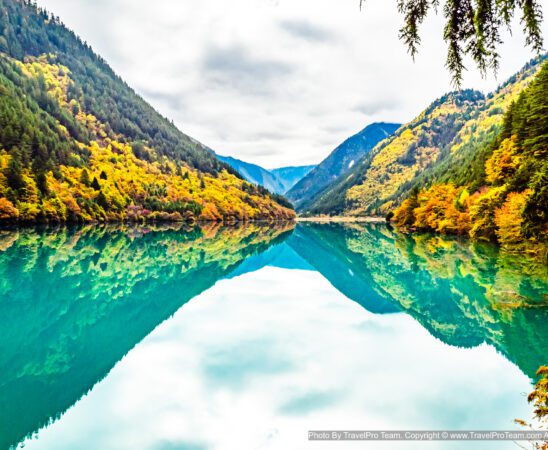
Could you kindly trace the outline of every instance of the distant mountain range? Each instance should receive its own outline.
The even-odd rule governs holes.
[[[226,163],[241,174],[247,181],[263,186],[273,193],[286,195],[296,207],[303,209],[309,204],[314,201],[323,190],[331,185],[337,178],[351,170],[355,163],[368,153],[377,143],[390,136],[399,128],[401,124],[387,123],[374,123],[369,125],[361,131],[343,142],[325,159],[318,165],[285,167],[269,170],[255,164],[250,163],[228,156],[217,155],[218,159]]]
[[[269,171],[255,164],[245,162],[241,160],[228,156],[217,155],[218,159],[230,165],[234,169],[242,175],[245,179],[251,183],[263,186],[271,192],[282,193],[284,192],[282,183]]]
[[[275,175],[280,182],[283,186],[283,193],[286,193],[296,184],[312,170],[317,166],[315,165],[309,165],[305,166],[297,166],[283,167],[271,170],[270,172]]]
[[[255,164],[250,163],[228,156],[217,155],[218,159],[226,163],[242,175],[247,181],[264,187],[275,194],[284,194],[290,189],[303,177],[307,174],[315,167],[314,165],[306,166],[299,166],[285,167],[269,170]]]
[[[290,189],[286,194],[289,200],[300,210],[306,210],[307,206],[315,201],[322,192],[341,176],[349,172],[354,166],[358,162],[372,149],[381,141],[390,136],[400,127],[400,124],[388,123],[374,123],[369,125],[358,133],[346,140],[330,153],[331,154]]]

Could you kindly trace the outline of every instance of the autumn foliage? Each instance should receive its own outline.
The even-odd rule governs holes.
[[[0,221],[57,222],[65,221],[180,220],[240,221],[285,219],[295,217],[290,204],[284,199],[245,181],[228,165],[218,160],[210,149],[182,132],[169,120],[162,116],[128,86],[89,46],[64,26],[58,18],[29,0],[0,0],[2,11],[0,15]]]
[[[129,143],[126,136],[113,132],[112,127],[92,114],[75,98],[70,98],[70,90],[75,87],[69,69],[57,63],[55,55],[43,55],[37,58],[26,57],[24,61],[13,60],[1,55],[3,67],[21,85],[32,84],[26,89],[57,109],[56,116],[63,114],[64,126],[58,118],[43,129],[32,123],[38,113],[40,101],[27,107],[18,103],[22,95],[6,80],[6,89],[9,98],[0,100],[0,122],[4,124],[0,137],[0,221],[51,222],[80,221],[144,221],[159,220],[182,221],[236,221],[293,219],[294,212],[261,187],[250,184],[225,167],[214,170],[202,170],[179,158],[171,158],[158,152],[154,146],[145,141]],[[79,129],[82,141],[67,129]],[[64,149],[57,157],[49,148]],[[26,114],[23,118],[16,112],[19,107]]]
[[[428,188],[414,190],[395,212],[393,218],[394,222],[401,227],[432,231],[442,233],[467,235],[473,238],[496,241],[505,246],[513,246],[526,243],[544,243],[548,234],[546,215],[548,207],[548,103],[546,95],[548,91],[548,64],[546,63],[532,83],[508,109],[500,135],[494,140],[484,165],[483,186],[471,193],[469,184],[459,186],[453,183],[435,184]]]

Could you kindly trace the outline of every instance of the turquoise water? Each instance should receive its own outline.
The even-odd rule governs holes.
[[[517,448],[514,443],[322,443],[306,441],[308,429],[515,429],[514,418],[530,419],[532,412],[525,398],[539,365],[548,363],[548,321],[546,268],[525,259],[501,254],[495,247],[424,235],[405,236],[384,225],[306,225],[271,228],[256,226],[225,228],[212,226],[201,228],[108,226],[0,232],[0,448],[55,449],[291,449],[338,448],[398,449]]]

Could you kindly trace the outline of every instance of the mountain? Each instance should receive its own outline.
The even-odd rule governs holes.
[[[283,200],[245,181],[229,166],[217,160],[210,149],[181,132],[140,97],[97,55],[58,19],[29,1],[0,0],[1,14],[0,19],[0,221],[69,221],[182,219],[221,220],[240,220],[292,218],[294,214]]]
[[[312,203],[325,189],[339,177],[347,172],[379,142],[393,134],[400,126],[399,124],[383,123],[373,123],[355,135],[347,139],[340,145],[324,160],[314,169],[286,193],[287,197],[292,201],[295,206],[301,210],[306,210],[308,205]]]
[[[317,166],[314,165],[310,165],[306,166],[298,166],[284,167],[273,169],[270,172],[275,176],[283,186],[283,191],[284,195],[287,192],[304,177],[312,170]]]
[[[461,158],[465,164],[457,164],[459,152],[450,155],[446,166],[453,171],[434,171],[433,176],[416,186],[395,212],[394,219],[399,226],[442,233],[463,234],[475,239],[492,240],[512,249],[535,253],[546,259],[548,228],[548,117],[548,62],[545,62],[531,83],[507,109],[502,126],[495,139],[487,145],[479,146],[472,155],[472,161]]]
[[[279,194],[283,194],[285,191],[284,187],[278,178],[269,171],[257,165],[245,162],[235,158],[227,156],[216,155],[218,159],[228,164],[245,178],[248,182],[262,186],[272,192]]]
[[[218,159],[228,164],[245,178],[248,182],[262,186],[274,193],[279,195],[284,194],[295,184],[311,170],[316,166],[304,166],[286,167],[270,170],[265,169],[260,166],[231,157],[217,155]]]
[[[340,178],[328,190],[306,207],[306,211],[312,214],[385,215],[396,208],[409,194],[414,186],[429,185],[435,182],[459,182],[469,176],[476,180],[473,188],[477,188],[481,183],[479,174],[483,166],[481,150],[495,139],[501,130],[505,112],[531,82],[540,69],[541,63],[537,59],[528,64],[494,92],[486,96],[477,91],[467,90],[450,93],[435,101],[412,121],[404,125],[391,137],[381,142],[354,166],[346,176]]]

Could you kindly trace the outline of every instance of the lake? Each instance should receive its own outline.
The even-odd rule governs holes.
[[[239,227],[208,226],[189,228],[174,225],[140,226],[91,226],[0,231],[0,449],[99,449],[212,450],[364,448],[401,449],[519,448],[513,443],[396,443],[308,442],[308,430],[337,429],[365,430],[516,429],[514,418],[530,419],[533,412],[526,399],[539,366],[548,363],[548,322],[546,266],[524,258],[505,254],[493,246],[428,235],[404,235],[383,224],[290,224],[274,227],[251,224]]]

